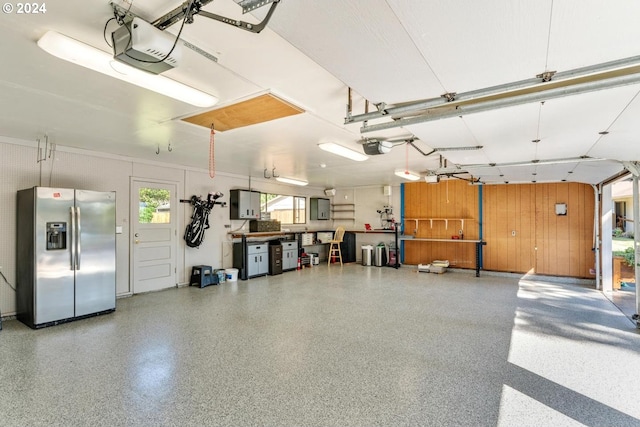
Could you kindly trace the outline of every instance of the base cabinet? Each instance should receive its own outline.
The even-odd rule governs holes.
[[[244,280],[254,277],[265,275],[268,273],[269,265],[269,246],[267,242],[253,243],[247,243],[246,246],[241,242],[233,243],[233,266],[239,270],[239,279]]]
[[[268,270],[269,275],[273,275],[282,274],[283,271],[282,266],[282,245],[271,244],[269,247],[269,272]]]
[[[247,245],[247,277],[250,278],[268,274],[268,244],[264,243],[256,245],[253,244]]]
[[[296,269],[298,260],[298,244],[295,240],[294,242],[282,242],[282,248],[283,246],[282,255],[282,268],[284,271]]]

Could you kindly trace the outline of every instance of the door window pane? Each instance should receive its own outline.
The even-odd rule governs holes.
[[[171,222],[170,213],[170,204],[171,196],[169,190],[156,188],[141,188],[139,191],[139,223],[146,224],[166,224]]]

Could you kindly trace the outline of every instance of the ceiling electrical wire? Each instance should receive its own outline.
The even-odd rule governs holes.
[[[107,28],[109,23],[114,20],[120,25],[124,25],[124,19],[131,9],[133,4],[133,0],[130,0],[129,6],[122,16],[117,14],[115,7],[113,8],[114,16],[106,21],[103,31],[103,37],[106,43],[109,47],[113,48],[113,45],[109,41],[106,35],[107,33]]]
[[[553,0],[551,2],[551,4],[549,16],[549,21],[547,39],[547,45],[545,57],[545,71],[548,71],[548,62],[549,54],[551,39],[551,32],[553,17],[553,12],[554,4]]]
[[[163,62],[173,53],[178,43],[185,24],[191,15],[190,12],[195,1],[196,0],[191,0],[185,10],[186,12],[177,35],[171,48],[167,54],[163,58],[156,60],[143,60],[132,56],[127,53],[127,49],[125,49],[124,54],[128,57],[139,62],[154,64]],[[129,34],[129,43],[127,48],[131,47],[131,45],[133,38],[130,27],[124,23],[124,19],[132,6],[133,2],[132,0],[124,16],[117,15],[114,9],[115,17],[107,21],[104,30],[104,37],[106,42],[106,29],[109,22],[113,19],[117,20],[120,25],[124,25]],[[107,44],[111,47],[113,47],[108,41]]]
[[[16,292],[16,288],[10,283],[0,269],[0,275],[10,288],[15,292]]]

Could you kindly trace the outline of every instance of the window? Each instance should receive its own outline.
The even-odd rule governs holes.
[[[168,190],[156,188],[140,188],[139,193],[139,223],[144,224],[166,224],[170,223],[170,191]]]
[[[281,195],[265,193],[261,193],[261,212],[264,214],[269,214],[271,219],[280,221],[283,224],[301,224],[306,223],[306,197]]]

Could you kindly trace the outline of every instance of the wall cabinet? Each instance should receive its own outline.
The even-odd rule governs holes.
[[[330,200],[323,198],[310,198],[310,220],[330,220]]]
[[[235,189],[230,191],[230,219],[259,219],[261,214],[260,201],[260,192]]]

